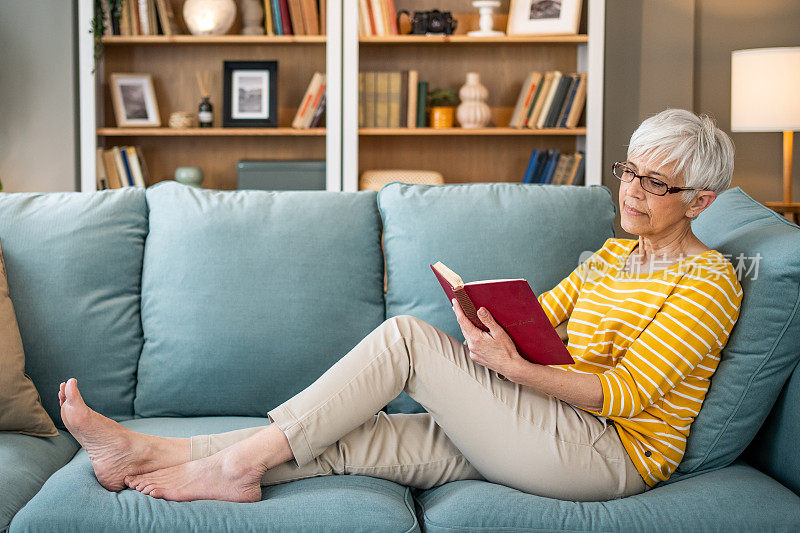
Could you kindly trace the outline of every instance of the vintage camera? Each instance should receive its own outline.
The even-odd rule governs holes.
[[[433,10],[429,11],[415,11],[414,16],[409,19],[412,26],[411,34],[423,35],[428,34],[437,34],[450,35],[455,31],[458,21],[452,17],[451,12],[442,12],[438,10]],[[410,13],[406,10],[400,10],[397,15],[398,27],[401,15],[405,14],[410,17]]]

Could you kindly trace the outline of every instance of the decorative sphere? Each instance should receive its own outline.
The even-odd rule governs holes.
[[[183,17],[190,32],[195,35],[221,35],[227,33],[235,21],[237,9],[235,0],[186,0],[183,7]]]

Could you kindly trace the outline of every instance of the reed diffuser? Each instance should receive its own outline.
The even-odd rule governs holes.
[[[213,107],[210,101],[209,87],[210,85],[210,71],[204,70],[201,72],[196,72],[196,76],[200,93],[202,99],[198,111],[198,125],[202,128],[209,128],[213,126]]]

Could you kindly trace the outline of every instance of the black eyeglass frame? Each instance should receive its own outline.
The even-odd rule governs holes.
[[[640,175],[635,172],[628,166],[624,163],[618,161],[613,163],[611,169],[612,175],[621,181],[628,183],[631,182],[635,178],[639,178],[643,189],[647,192],[659,196],[663,196],[674,193],[689,190],[696,190],[701,191],[710,189],[684,187],[670,187],[668,186],[665,192],[661,193],[654,192],[648,189],[644,185],[643,178],[650,180],[662,181],[650,176],[644,175]],[[626,171],[631,173],[634,177],[629,180],[625,180],[616,174],[615,170],[618,166],[624,168]]]

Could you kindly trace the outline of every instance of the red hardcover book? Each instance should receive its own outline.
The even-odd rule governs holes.
[[[456,297],[465,314],[475,326],[484,331],[490,331],[477,315],[477,309],[485,307],[513,340],[520,355],[530,362],[545,365],[558,365],[573,364],[574,361],[538,301],[536,296],[525,279],[507,279],[487,280],[464,283],[460,277],[439,261],[430,267],[436,276],[450,301]]]
[[[281,18],[283,35],[293,35],[293,27],[290,19],[290,15],[288,3],[288,0],[279,0],[279,7]]]

